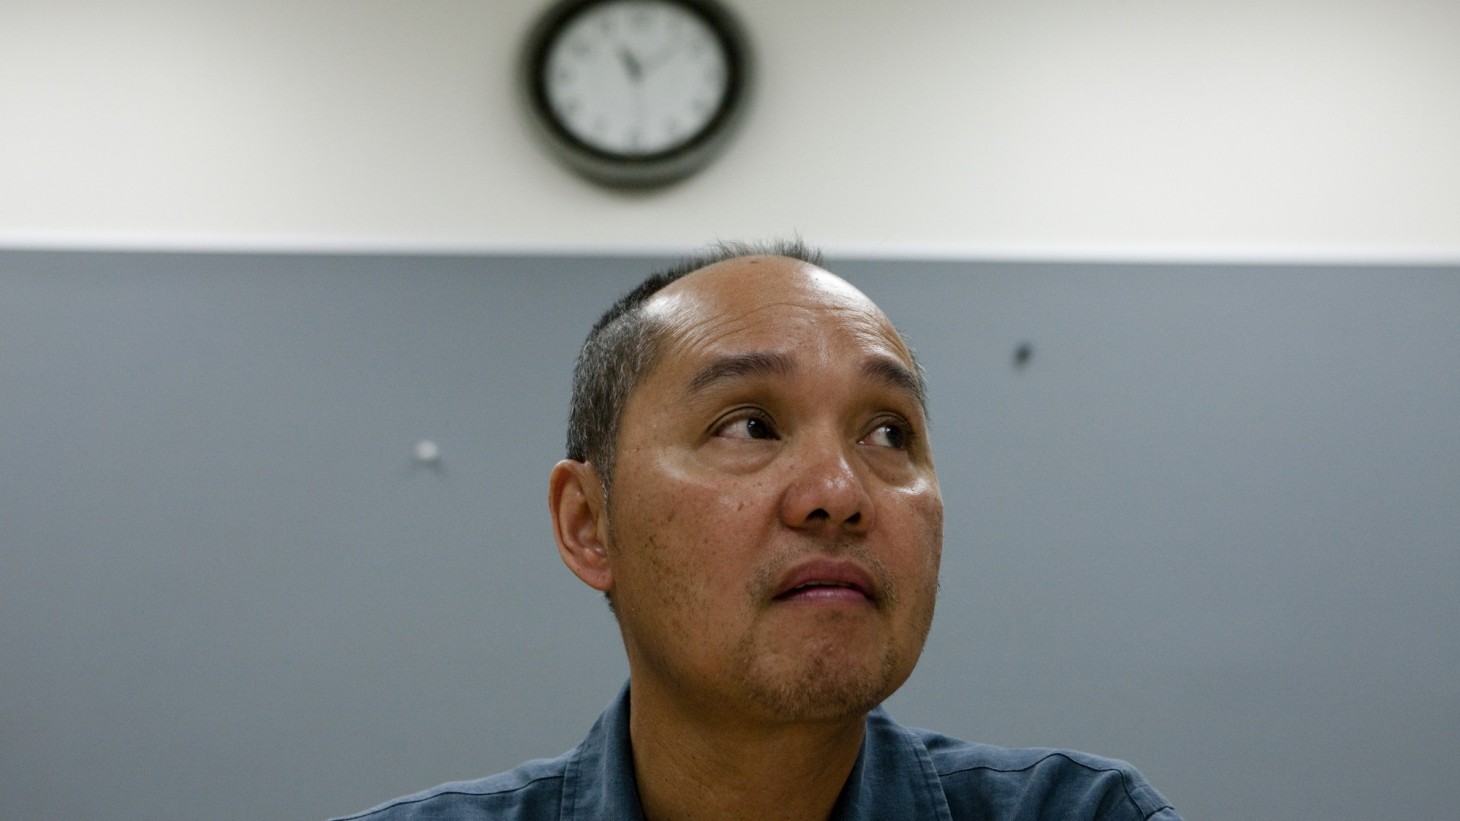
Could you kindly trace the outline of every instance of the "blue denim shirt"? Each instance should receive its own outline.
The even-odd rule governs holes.
[[[985,821],[1031,821],[1038,819],[1098,819],[1105,821],[1181,821],[1175,810],[1134,768],[1123,762],[1074,752],[1045,749],[1014,750],[967,742],[897,724],[880,707],[869,714],[862,749],[831,816],[838,821],[918,821],[966,819]],[[525,819],[565,821],[642,820],[643,815],[634,774],[629,735],[627,686],[578,747],[555,759],[530,761],[511,771],[474,781],[449,783],[337,821],[461,821],[465,819]]]

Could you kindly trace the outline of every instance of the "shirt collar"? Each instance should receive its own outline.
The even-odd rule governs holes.
[[[896,821],[950,821],[951,817],[940,779],[925,746],[917,736],[894,720],[879,706],[868,715],[863,744],[856,763],[832,813],[834,821],[865,821],[889,819]]]
[[[564,774],[563,800],[560,817],[564,821],[598,821],[603,818],[627,821],[643,821],[644,817],[637,790],[629,731],[629,689],[626,683],[617,697],[600,716],[568,762]]]
[[[861,821],[873,819],[937,819],[947,821],[950,817],[940,780],[923,743],[879,707],[869,714],[861,751],[831,817],[837,821]],[[627,684],[604,712],[566,765],[561,816],[562,821],[596,821],[607,818],[640,821],[644,818],[637,790],[629,732],[629,690]]]

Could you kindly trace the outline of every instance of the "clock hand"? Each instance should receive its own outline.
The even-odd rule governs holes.
[[[643,67],[631,51],[626,47],[621,46],[618,52],[621,60],[632,82],[637,83],[642,79],[643,73]]]
[[[674,42],[656,52],[644,61],[643,66],[645,73],[655,70],[662,65],[682,49],[682,43]]]

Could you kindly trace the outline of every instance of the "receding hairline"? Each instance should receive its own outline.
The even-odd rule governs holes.
[[[705,289],[717,287],[706,283],[712,278],[719,277],[732,283],[741,282],[747,277],[770,278],[786,277],[791,284],[808,283],[813,289],[830,295],[845,308],[863,312],[877,324],[883,325],[909,362],[915,361],[912,350],[885,312],[866,294],[843,278],[823,267],[820,262],[768,251],[713,261],[700,267],[689,270],[650,295],[635,309],[639,317],[656,325],[655,334],[671,329],[671,322],[677,306],[705,298]]]
[[[647,307],[658,301],[688,290],[707,278],[718,276],[729,276],[728,269],[751,268],[747,273],[761,273],[770,268],[817,282],[819,286],[865,302],[879,314],[881,310],[872,300],[848,281],[823,267],[819,259],[811,260],[770,250],[766,250],[739,256],[714,260],[688,271],[649,296],[641,307]]]
[[[914,351],[901,332],[877,303],[851,283],[813,261],[767,252],[720,260],[689,271],[650,296],[637,309],[650,330],[652,352],[640,380],[648,378],[661,365],[675,331],[673,317],[678,306],[701,295],[694,287],[710,276],[734,276],[727,269],[772,262],[776,268],[794,277],[803,277],[817,289],[834,294],[845,308],[863,313],[880,328],[891,346],[890,355],[872,357],[858,367],[862,374],[910,397],[927,417],[928,403],[924,373]],[[712,382],[749,371],[768,372],[793,370],[792,361],[773,352],[749,351],[728,354],[711,363],[693,378],[690,385],[691,392]]]

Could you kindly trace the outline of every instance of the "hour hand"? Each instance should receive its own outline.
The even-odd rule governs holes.
[[[643,75],[643,67],[631,50],[626,47],[620,47],[618,51],[619,56],[631,80],[636,83],[640,81]]]

